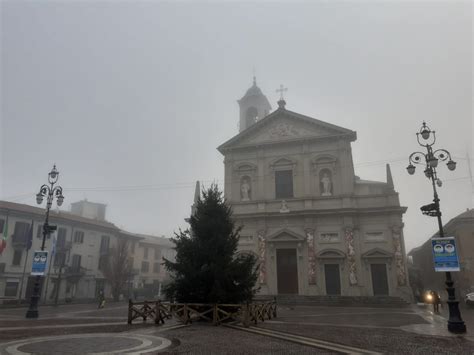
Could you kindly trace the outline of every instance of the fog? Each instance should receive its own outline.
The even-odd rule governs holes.
[[[169,236],[179,227],[187,227],[183,219],[189,215],[196,179],[208,186],[213,180],[223,186],[223,158],[215,148],[238,133],[239,112],[237,103],[251,84],[254,71],[259,85],[275,110],[279,95],[274,91],[283,83],[286,87],[287,109],[356,131],[358,139],[352,145],[356,174],[363,179],[385,181],[385,164],[390,162],[396,191],[400,193],[401,204],[409,208],[404,217],[407,251],[428,239],[436,230],[436,220],[421,215],[419,207],[432,201],[431,186],[419,167],[414,177],[405,171],[409,154],[419,149],[415,135],[424,119],[438,134],[436,147],[448,149],[459,164],[453,173],[443,165],[438,172],[444,183],[439,192],[444,223],[473,205],[473,183],[469,176],[467,152],[474,166],[472,110],[472,8],[471,2],[355,2],[275,3],[115,2],[83,1],[73,2],[3,1],[1,5],[1,168],[0,199],[35,205],[34,195],[46,180],[53,163],[57,164],[66,199],[62,209],[68,210],[70,203],[84,198],[108,204],[107,219],[128,231]]]

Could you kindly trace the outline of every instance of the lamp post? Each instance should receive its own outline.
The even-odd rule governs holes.
[[[450,171],[454,171],[457,163],[453,161],[449,152],[444,149],[439,149],[433,150],[433,146],[436,140],[435,130],[433,131],[423,122],[420,132],[416,133],[418,144],[426,149],[426,153],[422,152],[413,152],[409,157],[409,163],[407,170],[410,175],[414,174],[416,169],[414,164],[419,164],[424,166],[424,174],[431,182],[434,195],[433,203],[422,207],[422,213],[433,217],[437,217],[440,238],[444,237],[443,225],[441,220],[440,201],[437,191],[437,187],[442,187],[442,181],[438,178],[437,169],[439,161],[444,161],[448,160],[447,166]],[[454,283],[449,270],[446,274],[446,288],[448,295],[448,304],[449,310],[448,329],[450,332],[459,334],[466,332],[466,327],[464,321],[462,320],[458,301],[456,301]]]
[[[54,165],[52,170],[48,173],[48,183],[41,186],[36,198],[37,203],[41,204],[45,195],[47,199],[45,221],[43,227],[43,236],[41,248],[43,252],[45,248],[45,241],[48,234],[56,229],[56,226],[49,226],[49,213],[55,196],[56,197],[58,206],[62,205],[64,198],[62,191],[62,187],[58,186],[54,186],[57,182],[59,177],[59,173]],[[29,308],[26,314],[26,318],[38,318],[38,304],[40,297],[40,288],[41,276],[37,275],[35,279],[33,291],[30,302]]]

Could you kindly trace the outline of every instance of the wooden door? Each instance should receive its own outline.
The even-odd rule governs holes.
[[[386,264],[371,264],[371,271],[373,291],[374,296],[383,295],[389,295],[388,282],[387,277]]]
[[[298,294],[298,283],[297,262],[296,249],[276,249],[277,263],[277,284],[278,294]]]
[[[325,264],[324,267],[325,274],[326,294],[329,295],[341,295],[340,277],[339,264]]]

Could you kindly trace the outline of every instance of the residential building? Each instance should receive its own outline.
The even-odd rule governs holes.
[[[57,297],[59,302],[89,300],[95,299],[100,291],[104,291],[106,296],[110,297],[110,288],[103,273],[104,265],[120,238],[128,240],[134,265],[142,264],[143,255],[139,253],[134,257],[132,248],[146,237],[124,231],[113,224],[105,220],[105,209],[91,207],[83,217],[84,209],[77,208],[81,203],[75,203],[74,213],[55,210],[50,211],[49,224],[57,226],[57,232],[46,237],[45,250],[49,251],[47,273],[42,279],[42,302],[54,302]],[[0,201],[0,237],[6,236],[6,247],[0,255],[0,300],[28,300],[32,292],[35,277],[30,276],[32,265],[33,251],[40,250],[43,237],[44,208],[4,201]],[[159,260],[151,253],[153,260],[151,271],[145,272],[139,271],[130,277],[130,284],[133,289],[135,279],[160,282],[167,279],[166,271],[161,267],[155,265]],[[166,238],[157,238],[156,246],[151,240],[148,244],[153,245],[164,255],[171,246]],[[28,241],[31,229],[33,225],[32,247],[28,250]],[[123,290],[126,298],[132,289]],[[83,205],[89,207],[94,204],[86,201]],[[52,240],[56,240],[54,248]]]
[[[461,270],[458,272],[452,272],[451,274],[454,281],[458,297],[463,298],[467,292],[474,292],[474,209],[469,209],[450,220],[443,228],[446,237],[453,236],[456,238],[456,243]],[[427,290],[436,290],[441,294],[445,294],[445,282],[446,278],[444,272],[435,272],[434,267],[431,238],[439,237],[439,231],[433,235],[433,236],[420,246],[413,249],[408,253],[410,272],[414,275],[412,288],[417,295]]]

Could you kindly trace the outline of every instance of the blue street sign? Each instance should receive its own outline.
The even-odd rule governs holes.
[[[438,272],[456,271],[460,271],[460,267],[458,258],[456,245],[454,237],[447,237],[443,238],[432,238],[432,247],[434,263],[435,271]]]
[[[38,275],[43,276],[45,272],[47,260],[48,258],[48,251],[35,251],[34,254],[33,259],[32,270],[31,275]]]

